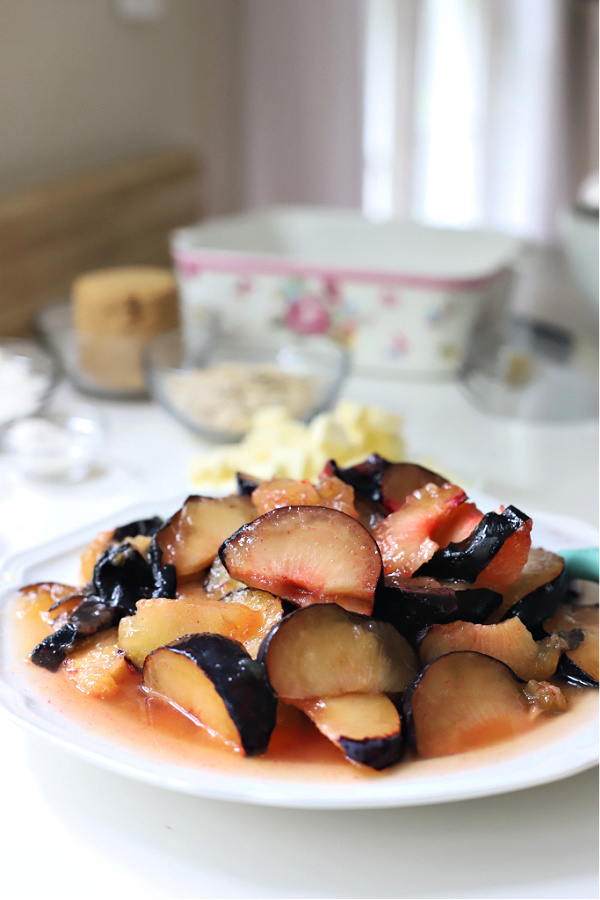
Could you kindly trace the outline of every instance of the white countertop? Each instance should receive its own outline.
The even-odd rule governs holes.
[[[598,773],[596,768],[549,785],[489,798],[414,808],[335,812],[265,808],[188,797],[125,779],[74,757],[37,736],[26,733],[1,712],[0,745],[2,749],[3,895],[12,898],[61,898],[68,892],[87,898],[130,895],[163,898],[384,898],[590,898],[598,896]],[[344,395],[401,413],[410,458],[423,458],[470,490],[485,491],[532,514],[537,511],[571,517],[598,527],[598,421],[550,424],[494,419],[474,409],[454,384],[388,383],[352,378]],[[109,439],[98,469],[82,484],[65,487],[24,481],[0,458],[0,559],[86,524],[140,499],[184,498],[189,491],[187,465],[203,446],[150,403],[122,404],[97,401],[94,405],[105,417]],[[65,385],[58,398],[68,403],[76,398]]]

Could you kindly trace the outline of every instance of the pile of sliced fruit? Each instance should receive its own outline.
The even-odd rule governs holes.
[[[21,589],[21,607],[47,621],[50,633],[31,652],[32,662],[54,672],[60,668],[77,689],[97,697],[117,697],[122,685],[135,676],[144,690],[165,698],[224,743],[249,756],[267,752],[280,704],[296,706],[352,761],[378,770],[397,764],[405,753],[427,758],[463,752],[525,731],[541,715],[552,715],[567,709],[564,686],[598,687],[598,607],[580,605],[577,586],[569,581],[562,556],[531,546],[531,518],[512,506],[483,513],[456,484],[414,463],[392,463],[375,454],[359,465],[343,469],[331,460],[315,483],[282,479],[261,482],[240,473],[237,494],[218,498],[191,495],[167,522],[154,517],[99,534],[82,555],[82,589],[50,582]]]

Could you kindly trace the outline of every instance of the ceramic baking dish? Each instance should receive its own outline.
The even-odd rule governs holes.
[[[295,332],[330,335],[352,349],[355,370],[362,374],[442,376],[455,374],[460,366],[481,315],[498,314],[506,302],[519,249],[518,239],[490,231],[437,229],[403,221],[371,222],[357,213],[319,208],[292,208],[288,207],[209,220],[196,226],[178,230],[171,235],[171,250],[180,284],[184,313],[193,320],[193,309],[199,305],[210,305],[220,313],[227,329],[248,332],[288,328]]]

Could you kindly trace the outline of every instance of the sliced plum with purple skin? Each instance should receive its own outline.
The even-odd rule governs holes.
[[[178,582],[194,577],[211,564],[222,542],[243,525],[255,518],[256,512],[250,497],[234,495],[229,497],[215,498],[193,495],[186,499],[183,505],[155,535],[154,540],[161,553],[162,564],[175,566]]]
[[[226,743],[248,756],[263,754],[267,748],[275,725],[277,702],[267,681],[263,666],[251,657],[242,645],[222,635],[204,633],[185,636],[175,642],[157,649],[146,658],[143,670],[143,683],[145,687],[174,704]]]
[[[425,629],[434,624],[443,624],[460,620],[479,623],[485,622],[501,602],[501,595],[487,588],[475,588],[463,583],[443,584],[430,577],[413,576],[404,578],[386,579],[378,585],[373,613],[374,617],[392,623],[409,641],[414,642]]]
[[[453,579],[482,584],[495,588],[506,587],[517,579],[527,560],[530,544],[531,518],[513,506],[501,510],[486,513],[468,537],[461,541],[439,548],[418,570],[418,575],[429,575],[439,580]]]
[[[381,557],[374,539],[358,521],[337,510],[316,506],[289,506],[271,510],[241,528],[223,543],[219,551],[220,558],[230,575],[248,586],[264,590],[299,606],[321,603],[335,603],[350,610],[368,615],[372,612],[375,590],[381,570]]]
[[[473,750],[517,735],[527,730],[535,717],[543,712],[565,710],[566,704],[559,689],[544,682],[531,681],[526,684],[503,662],[478,652],[460,651],[439,657],[425,667],[405,694],[403,700],[403,712],[409,745],[423,758],[441,757]]]
[[[517,580],[504,591],[502,605],[493,618],[494,621],[518,617],[525,625],[537,640],[547,634],[542,624],[555,613],[559,606],[565,599],[569,585],[564,558],[559,555],[541,548],[531,548],[526,563]]]
[[[339,747],[350,761],[378,770],[382,770],[398,763],[403,755],[404,745],[400,714],[392,701],[384,694],[353,693],[316,700],[298,700],[293,703],[310,718],[322,734]]]
[[[571,683],[581,686],[599,688],[599,605],[576,605],[572,606],[565,604],[560,606],[552,618],[547,621],[544,626],[547,631],[570,629],[580,629],[583,639],[578,646],[566,652],[561,659],[558,672]]]
[[[419,658],[424,665],[438,657],[454,651],[472,650],[495,658],[505,663],[523,680],[546,680],[555,675],[562,653],[580,646],[583,634],[577,629],[550,634],[536,643],[524,624],[516,617],[497,624],[477,624],[461,621],[440,625],[433,625],[424,636],[419,647]]]
[[[377,525],[374,531],[374,536],[380,549],[386,578],[400,578],[412,575],[434,556],[439,546],[435,540],[435,534],[453,510],[465,501],[466,495],[462,488],[447,483],[440,486],[430,483],[415,491],[398,510],[390,514]],[[419,574],[431,574],[436,577],[434,572],[419,572]]]
[[[418,673],[417,655],[406,640],[391,624],[375,620],[370,617],[350,612],[335,604],[317,604],[293,611],[271,629],[260,649],[258,657],[265,665],[268,678],[275,693],[284,700],[317,700],[351,693],[400,694]]]
[[[324,470],[326,474],[334,475],[349,484],[358,492],[372,501],[382,504],[386,512],[392,512],[401,507],[410,494],[430,483],[440,486],[449,482],[447,478],[419,464],[408,462],[392,462],[376,454],[372,454],[363,462],[347,468],[339,467],[334,460],[329,460]]]

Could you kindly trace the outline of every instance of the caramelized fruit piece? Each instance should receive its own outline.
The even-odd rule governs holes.
[[[133,539],[133,544],[138,550],[146,549],[150,543],[149,539],[142,543],[141,538],[149,538],[157,532],[163,524],[162,518],[156,516],[127,523],[114,529],[99,532],[90,544],[82,553],[80,559],[80,571],[82,583],[87,584],[92,578],[94,567],[103,553],[111,543],[119,543],[127,539]]]
[[[175,567],[178,580],[189,578],[196,575],[210,565],[222,542],[243,525],[255,518],[256,512],[250,497],[234,495],[230,497],[216,498],[197,496],[189,496],[182,507],[156,535],[157,546],[162,552],[162,561]]]
[[[293,701],[314,723],[321,733],[340,748],[349,760],[380,771],[401,761],[404,747],[400,716],[396,707],[385,694],[373,694],[353,693],[316,700]]]
[[[264,662],[269,680],[276,694],[284,699],[297,700],[310,700],[350,693],[399,693],[413,680],[418,668],[416,654],[407,642],[392,625],[350,612],[335,604],[316,604],[292,612],[270,631],[260,649],[259,658]]]
[[[421,632],[432,624],[453,622],[457,620],[484,623],[501,601],[501,595],[487,588],[474,588],[463,583],[441,584],[434,579],[428,577],[414,576],[410,577],[384,579],[384,584],[378,584],[373,613],[374,617],[390,622],[411,641],[415,641]]]
[[[503,591],[503,599],[501,607],[493,616],[493,621],[498,621],[516,616],[521,620],[536,638],[544,636],[543,622],[551,617],[565,598],[568,586],[568,581],[564,559],[559,555],[540,548],[531,548],[525,565],[516,581]]]
[[[176,589],[176,599],[181,600],[190,600],[200,602],[209,599],[220,599],[208,595],[202,582],[196,581],[187,582]]]
[[[211,733],[249,756],[261,754],[266,751],[275,723],[277,702],[267,682],[263,667],[252,658],[240,644],[219,634],[194,634],[154,651],[144,662],[143,683],[146,688],[164,697],[195,719]]]
[[[231,577],[217,553],[205,578],[204,585],[206,592],[211,599],[220,599],[227,594],[238,589],[246,587],[244,583]]]
[[[574,606],[562,605],[551,619],[546,622],[544,627],[548,631],[578,629],[583,633],[583,640],[577,648],[567,651],[561,660],[560,672],[569,682],[584,686],[598,687],[599,681],[599,606]]]
[[[501,623],[485,625],[459,621],[442,625],[433,625],[426,633],[419,647],[419,658],[424,665],[438,657],[454,651],[472,650],[495,658],[507,664],[517,676],[526,681],[531,679],[546,680],[555,674],[562,652],[580,643],[580,635],[552,634],[539,642],[535,641],[528,630],[518,618],[513,618]]]
[[[73,652],[88,638],[92,635],[116,625],[124,613],[123,609],[117,606],[111,606],[96,597],[85,597],[68,617],[65,623],[38,643],[31,653],[30,658],[34,664],[52,671],[57,671],[67,655]]]
[[[389,512],[393,512],[401,508],[414,492],[423,488],[429,483],[441,487],[449,482],[446,478],[418,464],[407,462],[391,463],[383,472],[381,486],[382,502]]]
[[[336,509],[356,519],[360,519],[359,514],[355,506],[354,495],[354,489],[340,479],[334,476],[328,476],[322,474],[315,485],[319,499],[319,504],[328,508]]]
[[[256,509],[257,515],[261,515],[273,509],[290,506],[314,506],[323,505],[315,487],[309,480],[297,480],[290,478],[279,478],[262,482],[252,493],[252,501]]]
[[[435,542],[442,548],[451,543],[459,542],[467,538],[482,520],[483,514],[474,503],[466,501],[451,511],[433,535]]]
[[[454,652],[436,659],[423,669],[415,682],[404,695],[403,706],[408,740],[420,757],[429,758],[456,754],[487,745],[518,734],[528,728],[532,719],[529,702],[521,683],[507,665],[493,658],[474,652]]]
[[[240,603],[259,613],[263,619],[262,625],[253,638],[244,640],[244,645],[251,656],[256,658],[263,640],[271,628],[280,621],[283,615],[283,610],[281,601],[271,593],[261,590],[244,587],[233,591],[222,597],[222,602],[235,603]]]
[[[353,487],[355,491],[375,502],[381,502],[382,498],[381,486],[384,472],[390,463],[378,454],[371,454],[366,460],[356,465],[345,468],[340,467],[334,460],[328,460],[321,474],[327,476],[335,476]]]
[[[418,575],[429,575],[438,579],[453,579],[479,583],[483,581],[489,587],[505,586],[516,580],[527,559],[530,541],[531,519],[514,507],[510,506],[499,512],[488,512],[467,538],[457,543],[451,543],[439,549],[419,569]],[[493,561],[505,544],[509,546],[499,561],[499,565],[492,566]],[[510,539],[514,539],[514,545],[508,544]]]
[[[57,582],[40,582],[24,586],[17,592],[15,599],[17,609],[16,613],[18,620],[36,621],[41,618],[46,621],[55,617],[48,615],[49,611],[59,602],[78,594],[78,589],[73,586]]]
[[[233,603],[226,604],[216,600],[192,600],[165,598],[149,598],[138,602],[136,614],[122,619],[119,623],[118,640],[119,646],[134,665],[140,669],[147,655],[155,649],[187,634],[206,632],[217,633],[242,642],[251,641],[263,630],[263,615],[243,604]]]
[[[224,565],[232,576],[249,586],[269,591],[279,597],[301,606],[317,603],[336,603],[348,609],[367,614],[371,614],[376,584],[381,570],[381,558],[374,540],[359,522],[336,510],[310,506],[274,509],[243,527],[223,544],[219,552]]]
[[[91,696],[104,698],[115,694],[126,679],[133,677],[134,671],[117,645],[117,627],[106,630],[93,637],[71,655],[67,656],[63,664],[63,668],[66,677],[78,690]]]
[[[432,536],[441,525],[448,514],[465,500],[465,492],[455,485],[445,484],[441,486],[430,483],[413,493],[399,509],[386,517],[374,530],[374,536],[380,549],[386,577],[397,577],[410,576],[433,556],[438,547]],[[422,574],[436,574],[430,571]]]

